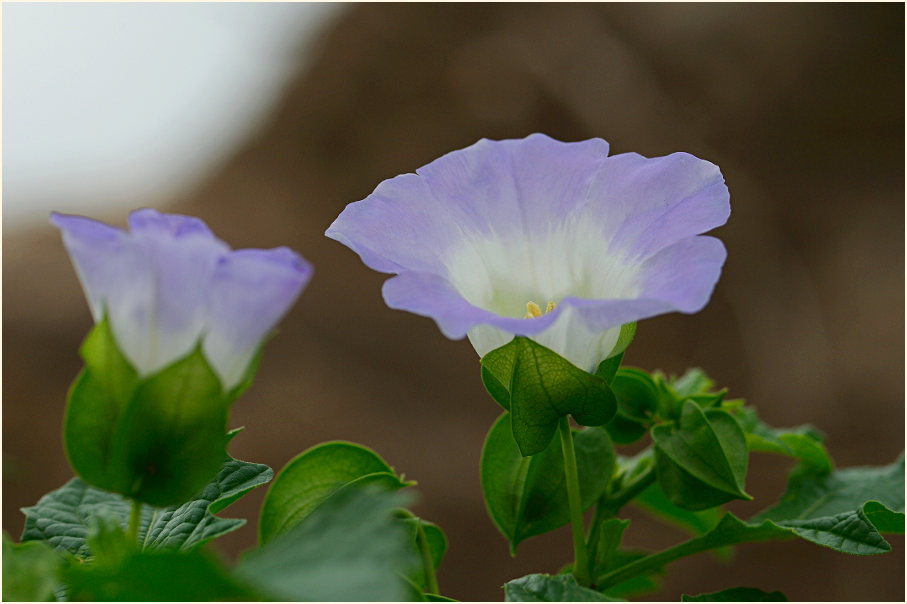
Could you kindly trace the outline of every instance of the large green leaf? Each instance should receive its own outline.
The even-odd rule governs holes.
[[[269,599],[321,601],[396,601],[404,599],[410,593],[404,577],[410,576],[419,563],[413,554],[409,532],[392,511],[405,502],[398,493],[372,489],[340,489],[299,522],[243,557],[236,569],[237,576],[267,594]]]
[[[572,575],[562,575],[532,574],[509,582],[504,585],[505,595],[505,601],[510,602],[588,602],[621,601],[594,590],[580,586]]]
[[[681,596],[681,601],[686,602],[723,602],[764,601],[789,601],[782,593],[777,591],[771,592],[766,592],[760,589],[744,587],[737,587],[716,592],[694,596],[684,595]]]
[[[798,537],[843,553],[858,555],[871,555],[885,553],[891,549],[880,533],[880,526],[891,532],[904,532],[904,460],[903,455],[889,466],[845,469],[818,476],[794,472],[787,491],[779,503],[748,521],[742,520],[727,512],[716,527],[705,534],[658,553],[650,555],[608,572],[597,581],[597,586],[604,589],[665,565],[674,560],[703,551],[741,543]]]
[[[227,456],[219,472],[193,499],[181,505],[162,508],[143,507],[140,525],[139,539],[146,549],[163,549],[188,550],[196,548],[216,537],[234,530],[245,524],[245,519],[227,519],[214,516],[248,491],[269,481],[272,475],[271,469],[265,465],[246,462]],[[36,505],[22,510],[26,515],[25,527],[22,537],[23,541],[46,541],[59,552],[67,552],[81,558],[88,558],[91,554],[86,542],[90,519],[100,517],[116,519],[123,528],[128,524],[131,503],[120,495],[89,486],[75,477],[63,486],[43,496]]]
[[[739,424],[728,412],[718,409],[702,409],[688,398],[683,404],[682,414],[677,425],[666,424],[654,427],[651,432],[655,447],[655,454],[658,482],[665,493],[674,504],[690,510],[699,510],[713,507],[734,499],[752,499],[743,491],[748,458],[745,436]]]
[[[354,443],[337,441],[320,444],[305,451],[292,460],[280,471],[269,489],[262,506],[259,527],[259,541],[264,543],[297,524],[313,512],[330,496],[342,488],[353,483],[379,485],[391,491],[410,485],[395,474],[393,469],[372,450]]]
[[[46,544],[38,542],[15,544],[4,531],[2,538],[2,601],[55,601],[54,593],[62,583],[60,576],[63,567],[63,560]]]
[[[516,552],[517,545],[524,539],[550,531],[570,522],[565,480],[563,453],[559,442],[530,457],[523,456],[513,438],[510,426],[510,413],[504,413],[493,425],[486,439],[480,464],[481,481],[487,507],[494,523],[510,543],[512,553]],[[612,476],[615,460],[614,450],[606,432],[600,428],[589,428],[573,432],[582,507],[587,510],[601,495],[607,487]]]
[[[887,467],[854,467],[818,475],[800,472],[793,474],[789,486],[779,503],[756,516],[753,520],[771,520],[786,526],[798,527],[802,537],[830,547],[835,547],[820,535],[810,538],[807,527],[818,519],[844,517],[858,526],[862,524],[851,517],[855,515],[880,532],[904,533],[905,486],[904,477],[904,454]]]
[[[490,393],[511,415],[513,436],[522,454],[528,456],[541,452],[552,440],[560,417],[570,414],[580,425],[599,426],[608,422],[616,414],[616,400],[606,380],[578,368],[551,350],[525,337],[517,337],[509,343],[488,353],[482,358],[483,378]]]

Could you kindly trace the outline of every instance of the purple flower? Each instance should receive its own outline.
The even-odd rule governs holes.
[[[721,241],[700,234],[725,223],[729,215],[729,193],[717,166],[682,152],[652,159],[631,153],[608,157],[608,144],[600,138],[565,144],[538,133],[522,140],[483,141],[445,155],[415,171],[382,182],[367,199],[348,205],[325,234],[353,249],[374,270],[397,274],[382,287],[385,301],[391,307],[434,318],[445,336],[456,339],[467,335],[480,356],[508,342],[515,335],[529,336],[589,372],[614,351],[622,325],[670,311],[697,312],[708,302],[727,254]]]
[[[106,316],[122,353],[144,377],[191,353],[201,339],[204,354],[226,390],[238,385],[264,337],[290,308],[312,275],[312,268],[302,257],[285,247],[270,250],[248,249],[232,251],[197,218],[141,209],[130,214],[128,232],[85,217],[53,213],[50,220],[60,231],[96,322]]]

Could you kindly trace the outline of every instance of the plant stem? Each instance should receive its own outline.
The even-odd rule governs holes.
[[[567,416],[562,416],[559,421],[559,429],[564,459],[564,465],[569,508],[572,528],[574,549],[574,565],[573,574],[576,580],[580,585],[587,586],[591,583],[587,549],[585,541],[585,531],[582,514],[583,513],[580,495],[578,474],[573,439]]]
[[[440,595],[439,589],[434,568],[434,563],[432,559],[428,542],[423,527],[421,520],[417,520],[417,539],[421,555],[427,586],[427,593]]]
[[[134,543],[138,543],[138,538],[141,515],[141,502],[133,499],[132,504],[129,526],[129,533],[128,533],[130,541]]]
[[[621,508],[647,488],[655,481],[656,477],[654,465],[651,465],[631,483],[622,490],[609,497],[604,497],[600,499],[597,505],[590,530],[590,538],[594,537],[600,524],[609,518],[616,516]]]

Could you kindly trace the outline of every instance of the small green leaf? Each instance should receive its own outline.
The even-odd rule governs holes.
[[[687,602],[732,602],[736,601],[740,602],[747,601],[789,601],[780,591],[768,592],[755,588],[741,587],[737,587],[716,592],[694,596],[683,594],[680,601]]]
[[[372,450],[354,443],[337,441],[317,445],[305,451],[289,462],[278,474],[268,491],[263,503],[259,526],[259,541],[263,544],[298,523],[311,514],[330,496],[343,487],[352,483],[362,486],[367,483],[393,490],[413,484],[405,482]]]
[[[612,557],[621,545],[623,533],[631,521],[617,518],[610,518],[598,525],[598,530],[595,535],[589,534],[589,549],[591,572],[593,580],[602,574],[612,566]]]
[[[2,601],[55,601],[54,593],[62,584],[60,574],[63,568],[63,561],[47,544],[35,542],[15,544],[4,531],[2,538]]]
[[[232,531],[245,524],[245,519],[227,519],[214,516],[250,490],[269,481],[272,475],[271,469],[264,465],[237,460],[228,455],[218,474],[192,499],[184,504],[167,508],[143,507],[140,524],[139,539],[145,549],[172,549],[184,551],[194,549],[216,537]],[[36,505],[22,510],[26,515],[25,527],[22,537],[23,541],[45,541],[61,553],[68,553],[83,559],[92,555],[86,543],[89,519],[100,517],[116,518],[122,527],[127,527],[132,503],[119,495],[89,486],[75,477],[63,486],[43,496]]]
[[[698,368],[692,368],[687,370],[685,374],[679,377],[672,377],[669,381],[669,385],[679,400],[693,396],[707,393],[714,385],[714,381],[706,375],[702,369]]]
[[[480,464],[481,480],[487,508],[494,523],[511,544],[511,552],[515,553],[518,544],[526,538],[548,532],[568,523],[570,519],[566,492],[563,456],[559,442],[530,457],[523,457],[513,438],[510,426],[510,414],[504,413],[493,425],[486,439]],[[582,506],[584,510],[590,507],[602,494],[610,482],[615,462],[615,453],[607,433],[598,427],[574,431],[574,447],[576,455]]]
[[[670,500],[675,504],[686,509],[697,510],[713,507],[734,499],[752,499],[743,490],[748,458],[745,436],[737,421],[728,412],[717,409],[704,410],[688,399],[684,403],[679,425],[662,425],[652,428],[652,437],[655,444],[655,453],[658,482]]]
[[[562,575],[532,574],[509,582],[504,585],[505,595],[505,601],[510,602],[591,602],[622,601],[585,587],[580,586],[572,575]]]
[[[658,567],[646,573],[641,574],[601,590],[605,594],[612,598],[619,599],[637,599],[642,596],[656,592],[661,588],[662,577],[665,573],[664,568]],[[612,554],[610,564],[611,568],[618,568],[645,557],[647,553],[640,550],[631,550],[619,549]],[[598,574],[594,581],[597,586],[602,575]]]
[[[418,540],[418,529],[421,524],[428,546],[429,555],[434,569],[438,569],[448,548],[448,541],[442,530],[435,524],[412,515],[408,510],[398,510],[403,524],[407,526],[411,539],[413,551],[413,556],[421,559],[421,552]],[[428,584],[423,567],[420,565],[409,578],[421,594],[428,589]]]
[[[409,594],[405,577],[411,575],[418,562],[413,555],[410,537],[406,528],[393,513],[393,508],[406,504],[400,493],[368,489],[341,489],[298,523],[242,558],[236,569],[236,575],[266,594],[268,599],[323,601],[400,601]]]
[[[595,373],[595,374],[610,384],[612,383],[620,367],[624,354],[622,352],[601,362]]]
[[[652,378],[644,371],[630,367],[623,367],[618,370],[611,382],[611,387],[617,400],[617,412],[615,416],[605,427],[616,444],[629,444],[637,441],[647,433],[651,423],[651,416],[657,412],[660,394]]]
[[[608,422],[616,412],[616,403],[613,392],[605,380],[578,368],[551,350],[525,337],[517,337],[508,344],[486,354],[482,360],[486,386],[497,401],[502,395],[501,386],[509,393],[509,402],[501,405],[511,411],[513,435],[523,456],[533,455],[545,449],[553,438],[559,418],[569,414],[581,425],[599,426]]]
[[[753,451],[785,455],[799,460],[803,466],[797,470],[815,474],[829,473],[833,468],[833,463],[823,443],[822,435],[814,428],[808,425],[785,429],[773,429],[758,419],[754,408],[745,407],[736,415],[746,434],[748,448]]]

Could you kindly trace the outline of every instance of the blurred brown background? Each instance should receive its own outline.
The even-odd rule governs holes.
[[[484,436],[500,410],[483,391],[475,353],[466,341],[447,341],[430,320],[385,308],[379,291],[385,276],[368,270],[349,249],[322,236],[343,205],[366,197],[379,182],[482,138],[521,137],[538,130],[565,141],[602,136],[616,153],[634,151],[651,156],[684,150],[720,165],[731,192],[732,219],[717,232],[730,256],[711,303],[698,315],[670,315],[643,322],[625,360],[630,364],[677,373],[696,365],[757,407],[766,422],[781,427],[811,422],[823,431],[838,466],[889,464],[904,446],[904,5],[827,5],[353,4],[323,33],[316,58],[292,83],[270,121],[196,191],[160,209],[199,215],[233,247],[291,245],[316,265],[316,276],[269,346],[256,384],[234,407],[232,424],[248,428],[230,447],[233,455],[279,468],[302,449],[329,439],[355,440],[372,448],[419,485],[418,513],[444,527],[451,545],[438,577],[444,594],[462,600],[501,600],[500,584],[529,572],[554,572],[572,556],[569,529],[524,542],[514,560],[485,512],[477,467]],[[80,367],[76,350],[92,320],[57,234],[49,225],[27,233],[3,231],[3,528],[18,538],[24,518],[18,510],[71,478],[59,438],[66,389]],[[904,600],[904,539],[895,535],[891,554],[852,558],[801,541],[743,546],[729,564],[701,555],[675,563],[655,600],[743,585],[782,590],[791,600]],[[746,485],[757,501],[730,507],[745,515],[774,502],[784,489],[788,460],[755,455]],[[254,519],[217,546],[230,558],[253,544],[262,488],[221,514]],[[663,548],[682,539],[681,534],[630,511],[629,545]],[[102,217],[123,224],[126,211]]]

